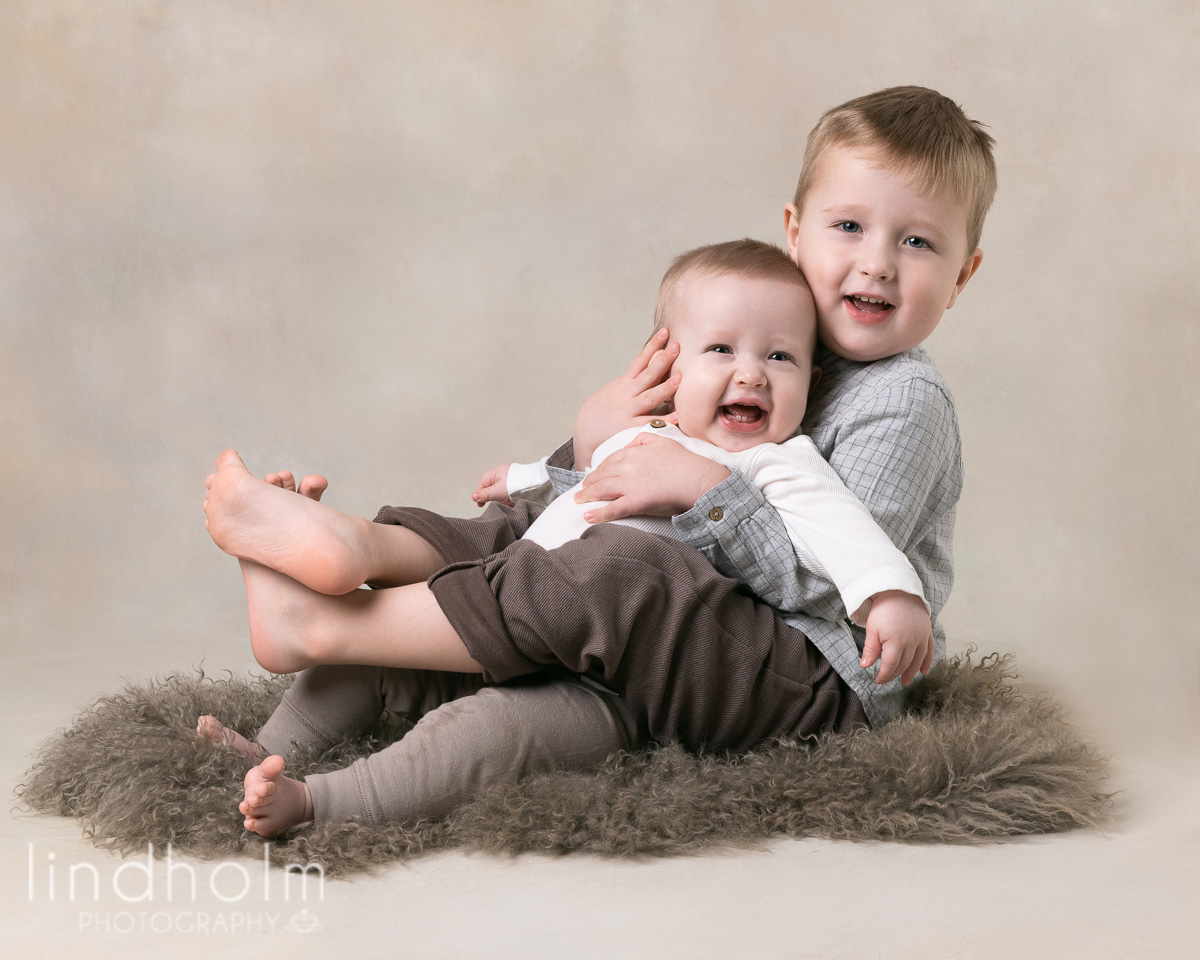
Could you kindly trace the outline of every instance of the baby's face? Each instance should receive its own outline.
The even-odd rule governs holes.
[[[834,353],[855,361],[872,361],[908,350],[928,338],[980,263],[982,252],[966,250],[967,206],[943,190],[922,194],[911,174],[888,167],[869,152],[835,146],[820,159],[816,178],[800,212],[788,203],[785,214],[789,252],[805,274],[816,301],[821,341]]]
[[[714,275],[698,272],[683,276],[674,292],[670,312],[670,333],[681,349],[672,369],[682,377],[673,402],[681,430],[689,436],[704,440],[734,453],[765,442],[782,443],[799,431],[813,377],[812,358],[816,320],[812,297],[802,280],[752,279],[732,274]]]

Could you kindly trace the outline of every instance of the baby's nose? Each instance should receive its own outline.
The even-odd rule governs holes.
[[[738,368],[736,378],[738,383],[743,385],[752,386],[762,386],[765,382],[765,375],[761,367],[757,365],[743,365]]]

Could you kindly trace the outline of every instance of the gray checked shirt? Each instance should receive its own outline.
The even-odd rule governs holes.
[[[908,557],[922,581],[932,614],[936,661],[945,655],[945,634],[937,619],[953,583],[952,540],[955,509],[963,484],[960,439],[953,399],[926,352],[920,348],[872,363],[851,362],[819,347],[816,359],[824,374],[812,398],[802,427],[851,492],[863,502],[881,528]],[[718,571],[745,584],[813,642],[860,699],[872,726],[881,726],[901,713],[907,692],[898,679],[880,686],[873,681],[879,664],[868,670],[859,667],[866,631],[850,623],[834,584],[804,569],[795,554],[785,526],[758,488],[736,473],[702,497],[691,510],[672,519],[680,539],[704,553]],[[546,466],[556,495],[574,485],[583,475],[574,471],[571,444],[567,442],[548,459]]]

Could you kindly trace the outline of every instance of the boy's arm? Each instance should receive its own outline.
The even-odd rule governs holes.
[[[647,422],[656,410],[672,400],[679,378],[671,374],[671,366],[678,353],[678,343],[669,343],[669,330],[661,327],[644,345],[623,375],[604,385],[586,400],[576,418],[575,435],[550,455],[532,464],[507,464],[488,470],[481,479],[471,498],[481,507],[494,500],[511,505],[513,499],[526,499],[545,505],[580,481],[584,476],[583,467],[590,463],[595,450],[600,443],[624,429]]]

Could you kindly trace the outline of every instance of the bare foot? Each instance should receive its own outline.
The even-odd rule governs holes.
[[[276,474],[279,484],[258,480],[249,472],[235,450],[225,450],[216,460],[217,471],[206,479],[205,525],[216,544],[225,552],[281,572],[310,588],[324,594],[339,595],[351,592],[370,578],[374,564],[369,541],[374,525],[365,519],[350,516],[320,503],[313,494],[324,478],[310,477],[300,482],[312,481],[305,496],[292,497],[282,474]]]
[[[264,669],[276,674],[291,674],[316,664],[309,638],[316,640],[314,629],[320,622],[314,602],[325,598],[284,574],[244,559],[239,561],[247,594],[251,647],[256,660]]]
[[[245,796],[238,809],[245,816],[244,827],[266,838],[271,838],[299,824],[311,821],[314,817],[311,795],[307,784],[281,775],[285,765],[282,756],[272,755],[250,770],[245,776]]]
[[[261,763],[268,755],[266,749],[223,725],[214,717],[207,715],[199,717],[196,730],[197,736],[232,747],[241,755],[247,770]]]

